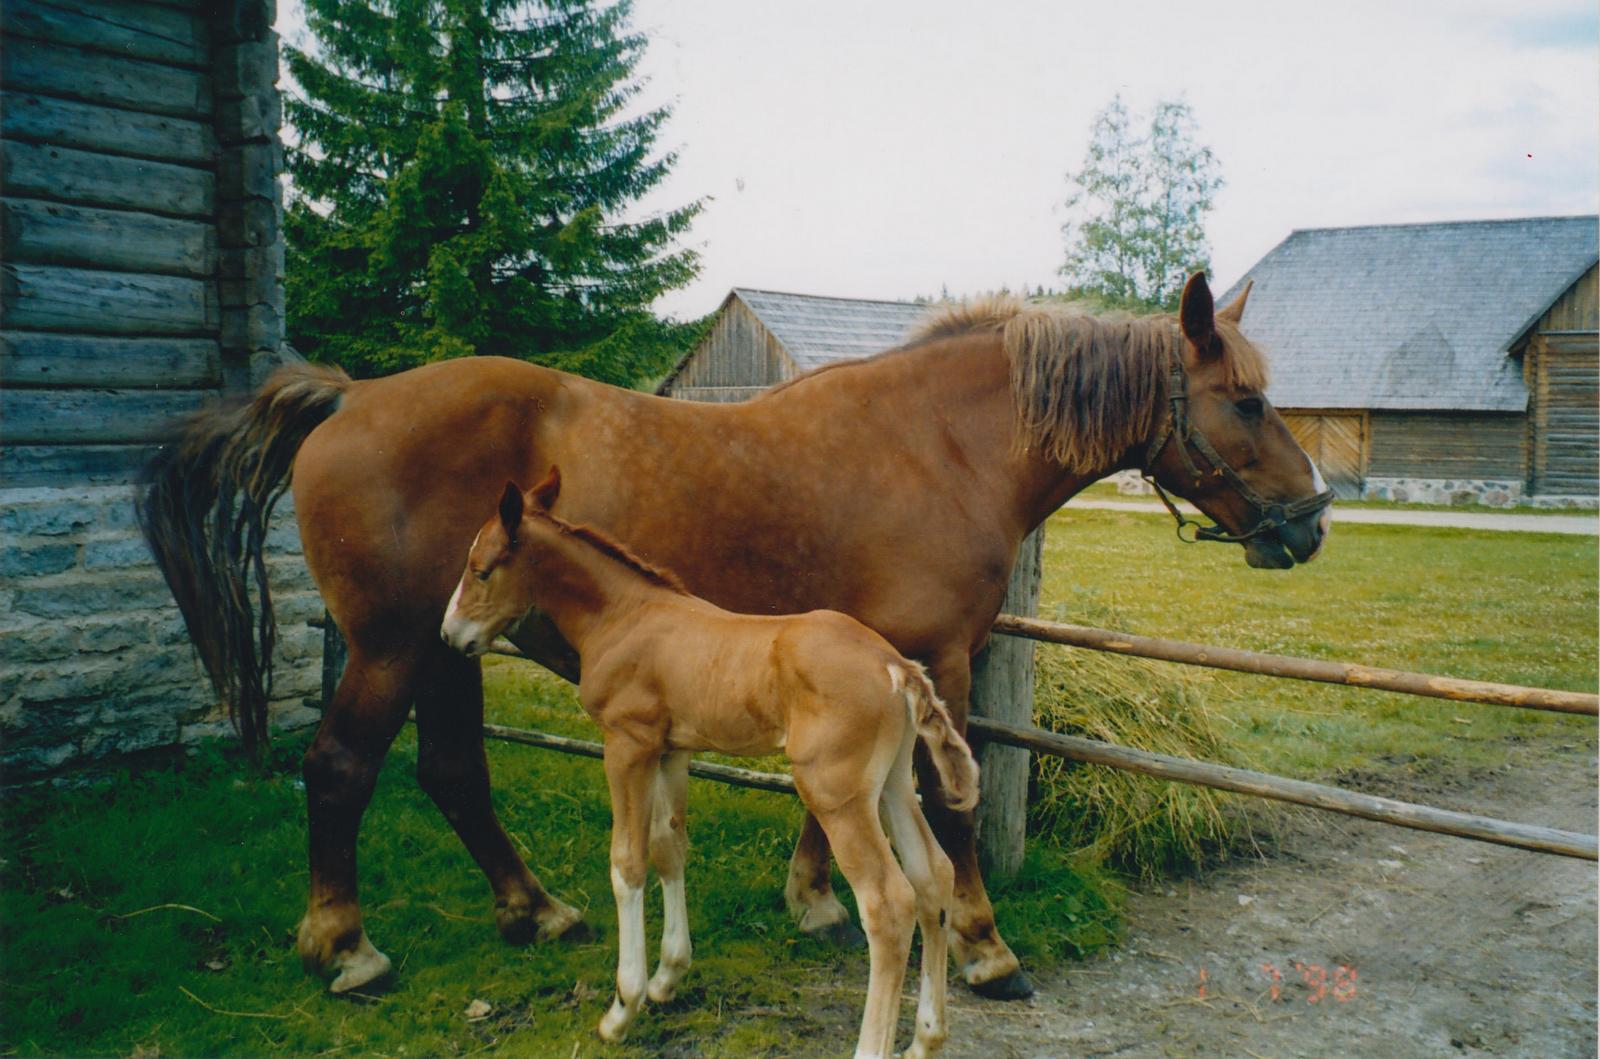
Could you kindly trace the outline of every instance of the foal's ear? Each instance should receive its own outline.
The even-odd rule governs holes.
[[[1182,332],[1202,356],[1209,353],[1215,333],[1214,301],[1203,270],[1192,275],[1185,285],[1180,304],[1179,315]]]
[[[503,527],[512,544],[516,543],[524,508],[523,493],[514,482],[508,481],[499,504],[499,516]]]
[[[553,465],[545,478],[530,491],[530,495],[534,502],[547,511],[551,509],[559,495],[561,487],[561,478],[558,466]]]
[[[1240,293],[1229,305],[1216,312],[1216,318],[1236,325],[1241,324],[1242,316],[1247,300],[1253,286],[1253,279],[1247,281]]]

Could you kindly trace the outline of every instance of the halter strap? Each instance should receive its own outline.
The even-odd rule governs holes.
[[[1203,540],[1227,543],[1241,543],[1281,527],[1290,521],[1328,506],[1335,497],[1331,489],[1287,504],[1266,500],[1224,459],[1202,432],[1193,427],[1188,415],[1188,378],[1179,353],[1174,350],[1167,380],[1169,412],[1145,453],[1141,475],[1152,487],[1177,522],[1177,536],[1187,544]],[[1168,443],[1174,440],[1191,482],[1198,486],[1206,475],[1201,472],[1190,453],[1191,445],[1210,465],[1209,477],[1222,477],[1258,514],[1259,520],[1253,527],[1238,534],[1230,534],[1218,525],[1206,525],[1185,516],[1154,477],[1154,463]],[[1184,537],[1185,526],[1195,526],[1194,538]]]

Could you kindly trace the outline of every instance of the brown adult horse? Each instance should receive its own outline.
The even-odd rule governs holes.
[[[350,647],[347,669],[305,759],[312,892],[298,941],[307,966],[333,972],[336,992],[366,984],[390,968],[363,932],[354,861],[357,830],[383,757],[414,703],[419,737],[418,778],[489,878],[501,932],[510,940],[554,937],[582,927],[579,913],[546,893],[515,851],[492,810],[482,736],[480,666],[440,644],[438,628],[470,541],[506,480],[531,480],[558,463],[567,475],[557,514],[635,543],[645,560],[674,568],[693,592],[731,611],[766,614],[838,609],[874,628],[907,657],[925,662],[959,726],[966,723],[972,657],[985,643],[1022,538],[1082,487],[1120,468],[1141,468],[1232,531],[1252,566],[1287,567],[1315,556],[1328,526],[1322,479],[1263,396],[1267,366],[1236,327],[1244,299],[1216,314],[1203,275],[1187,284],[1179,315],[1113,322],[999,298],[939,314],[904,348],[808,375],[743,404],[721,406],[656,399],[514,361],[486,358],[449,361],[362,383],[325,367],[283,370],[245,406],[202,414],[150,466],[140,516],[212,680],[249,741],[264,733],[272,623],[261,558],[266,516],[290,471],[306,561]],[[956,868],[952,942],[968,983],[986,996],[1026,996],[1031,986],[997,931],[975,859],[971,813],[950,811],[931,798],[926,814]],[[804,931],[848,930],[848,915],[830,891],[826,838],[808,815],[785,893]],[[548,625],[530,621],[512,639],[555,671],[575,678],[575,657]]]

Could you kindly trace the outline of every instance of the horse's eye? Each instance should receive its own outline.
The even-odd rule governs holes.
[[[1263,413],[1263,402],[1261,398],[1256,396],[1242,398],[1235,403],[1235,409],[1243,418],[1252,419],[1260,418]]]
[[[490,575],[491,569],[473,570],[474,577],[481,582],[483,581],[487,581]]]

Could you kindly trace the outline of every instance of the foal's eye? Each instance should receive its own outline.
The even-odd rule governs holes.
[[[473,575],[479,582],[487,581],[490,575],[491,571],[490,569],[474,570]]]
[[[1264,407],[1262,399],[1256,396],[1242,398],[1235,403],[1235,409],[1241,416],[1247,419],[1256,419],[1262,416]]]

